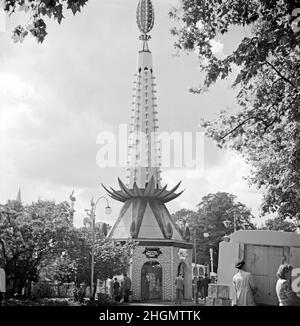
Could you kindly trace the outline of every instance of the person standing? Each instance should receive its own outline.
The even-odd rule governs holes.
[[[0,261],[0,305],[1,307],[3,303],[6,290],[6,274],[4,268],[4,262],[2,261]]]
[[[181,304],[181,302],[183,298],[184,282],[184,278],[183,280],[182,274],[180,274],[176,277],[175,282],[176,297],[175,304]]]
[[[234,275],[233,280],[234,294],[233,301],[233,305],[238,306],[255,306],[254,296],[257,290],[254,284],[252,276],[250,272],[246,272],[244,268],[245,266],[245,262],[243,261],[239,261],[235,266],[238,270],[238,272]]]
[[[196,304],[198,304],[198,299],[200,293],[200,298],[202,301],[203,297],[203,280],[202,276],[199,276],[198,280],[197,281],[197,291]]]
[[[117,278],[114,278],[113,287],[114,299],[115,301],[120,302],[120,283],[119,283]]]
[[[124,277],[123,283],[124,297],[124,302],[129,302],[129,298],[131,290],[131,280],[127,275],[125,272]]]
[[[114,298],[113,283],[113,276],[110,276],[108,280],[108,294],[112,299]]]
[[[208,295],[208,287],[211,282],[210,277],[209,279],[208,274],[205,274],[205,276],[203,280],[203,297],[205,300]]]
[[[279,302],[279,306],[300,306],[300,297],[298,297],[296,293],[292,291],[291,286],[291,273],[293,269],[292,265],[286,264],[282,264],[281,266],[280,264],[277,274],[278,280],[276,286],[276,291]]]
[[[196,303],[197,284],[197,277],[195,277],[197,276],[193,277],[192,282],[192,299],[195,300]]]

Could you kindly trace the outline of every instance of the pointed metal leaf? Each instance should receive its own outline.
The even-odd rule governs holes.
[[[134,195],[123,183],[120,179],[121,178],[118,178],[118,182],[120,186],[121,189],[131,198],[135,197],[134,196]]]
[[[137,197],[142,197],[143,195],[142,191],[140,190],[136,183],[137,182],[134,182],[133,187],[134,195]]]
[[[170,193],[168,196],[164,197],[165,198],[160,200],[164,203],[166,203],[173,200],[181,195],[185,190],[182,191],[176,194],[174,193]]]
[[[149,197],[153,195],[155,191],[155,181],[154,176],[152,176],[145,190],[144,195],[145,196]]]
[[[129,198],[127,197],[126,197],[120,194],[112,188],[110,189],[112,190],[108,190],[103,184],[101,184],[102,186],[111,198],[112,198],[119,201],[124,202]]]
[[[180,185],[181,184],[181,180],[175,187],[168,191],[169,192],[159,197],[159,199],[163,200],[168,197],[169,197],[170,194],[174,194],[174,193]]]
[[[155,197],[159,197],[166,189],[168,185],[166,185],[161,189],[156,190],[156,192],[154,194]]]

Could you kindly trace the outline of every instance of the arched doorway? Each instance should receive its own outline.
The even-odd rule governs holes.
[[[142,267],[141,272],[141,299],[144,300],[162,300],[162,266],[156,261],[150,261],[145,263]]]

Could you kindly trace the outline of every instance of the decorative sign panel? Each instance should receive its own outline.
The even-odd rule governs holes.
[[[144,251],[143,252],[147,258],[156,258],[163,253],[162,252],[160,249],[161,248],[146,247]]]

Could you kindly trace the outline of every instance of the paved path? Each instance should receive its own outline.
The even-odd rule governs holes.
[[[125,305],[136,306],[178,306],[180,305],[175,304],[175,302],[163,301],[152,301],[150,302],[132,302]],[[198,306],[204,306],[205,304],[204,300],[199,300],[199,303],[196,305],[194,301],[184,300],[181,304],[180,306]]]

